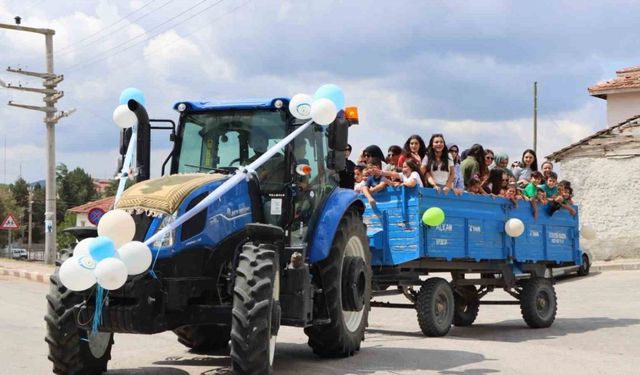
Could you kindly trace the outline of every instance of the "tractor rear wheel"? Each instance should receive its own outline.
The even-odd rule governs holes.
[[[308,338],[308,344],[317,355],[324,357],[347,357],[353,355],[360,347],[368,321],[368,314],[370,309],[371,287],[371,267],[370,252],[366,235],[366,228],[362,221],[360,214],[354,209],[349,209],[342,218],[337,229],[328,257],[317,264],[317,275],[323,290],[330,323],[308,327],[304,331]]]
[[[187,325],[174,330],[174,332],[177,336],[180,343],[196,351],[202,351],[223,349],[228,347],[231,327],[230,326],[208,325]]]
[[[107,363],[111,357],[111,350],[113,343],[113,333],[99,332],[93,336],[89,336],[87,331],[76,327],[76,317],[74,313],[74,307],[78,304],[83,302],[83,297],[65,287],[61,282],[58,275],[59,266],[50,278],[50,290],[46,297],[48,302],[47,313],[45,317],[47,332],[45,340],[50,348],[48,357],[53,363],[53,373],[70,375],[77,374],[99,374],[107,370]]]
[[[231,336],[231,352],[232,366],[234,374],[243,374],[254,375],[271,374],[274,358],[276,339],[280,324],[281,311],[279,301],[280,286],[278,257],[275,246],[270,244],[263,244],[255,245],[247,242],[243,247],[236,270],[232,315]]]

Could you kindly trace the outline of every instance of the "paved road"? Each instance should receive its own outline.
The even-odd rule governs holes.
[[[536,330],[528,329],[522,320],[517,306],[482,306],[476,325],[468,328],[453,328],[448,336],[443,338],[426,338],[420,333],[413,310],[373,309],[370,319],[370,326],[361,352],[354,357],[340,360],[325,360],[315,357],[307,346],[302,330],[282,327],[276,354],[275,374],[444,374],[450,375],[571,373],[590,374],[640,374],[640,271],[608,271],[581,279],[575,278],[560,281],[556,286],[559,302],[558,318],[551,328]],[[46,285],[0,275],[0,374],[48,374],[52,370],[47,358],[47,347],[43,339]],[[171,332],[155,335],[116,335],[108,375],[131,375],[154,374],[162,375],[213,374],[229,374],[230,359],[226,353],[192,354],[179,344]],[[494,297],[503,297],[501,292]]]

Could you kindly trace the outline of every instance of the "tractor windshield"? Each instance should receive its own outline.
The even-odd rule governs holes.
[[[189,114],[185,116],[182,131],[182,144],[180,150],[178,169],[178,173],[205,172],[222,168],[237,167],[251,163],[269,148],[286,136],[286,120],[285,113],[281,111],[247,110],[228,110]]]

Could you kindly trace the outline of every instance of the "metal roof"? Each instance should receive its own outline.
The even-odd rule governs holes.
[[[626,125],[634,125],[639,123],[638,120],[640,120],[640,115],[637,115],[615,125],[602,130],[595,133],[578,141],[550,154],[546,158],[550,160],[559,160],[563,154],[580,145],[584,144],[593,139],[606,134],[610,134],[614,130],[618,129]]]

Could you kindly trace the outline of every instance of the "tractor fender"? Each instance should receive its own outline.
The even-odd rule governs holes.
[[[319,216],[317,224],[311,237],[309,252],[307,257],[310,263],[314,263],[323,260],[328,256],[336,231],[344,213],[351,207],[356,207],[361,214],[364,210],[365,206],[361,196],[351,189],[335,188],[326,200]]]

